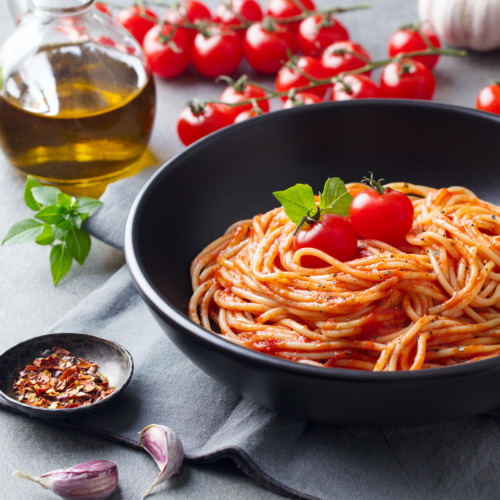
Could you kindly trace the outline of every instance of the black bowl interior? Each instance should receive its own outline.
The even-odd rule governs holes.
[[[208,352],[219,363],[224,349],[219,340],[186,320],[188,301],[191,293],[189,266],[196,254],[235,221],[248,218],[277,206],[273,191],[284,189],[299,182],[310,184],[316,192],[320,191],[327,177],[339,176],[346,182],[359,181],[371,171],[387,182],[404,181],[438,187],[461,184],[476,192],[479,197],[500,204],[500,189],[497,183],[500,117],[462,108],[424,102],[387,100],[366,100],[323,104],[274,112],[223,130],[188,148],[161,168],[139,195],[129,217],[125,241],[125,250],[129,268],[138,288],[160,323],[179,346],[206,371],[245,394],[274,408],[310,417],[302,402],[274,403],[274,395],[254,394],[247,380],[233,383],[205,359]],[[372,380],[382,380],[375,374],[338,374],[338,370],[311,369],[287,361],[269,362],[265,353],[243,354],[232,345],[226,349],[242,363],[274,364],[269,376],[263,375],[266,383],[270,384],[278,369],[287,371],[307,386],[306,378],[346,378],[366,381],[365,375],[373,376]],[[392,382],[403,383],[408,375],[394,374],[378,374],[394,376]],[[335,423],[337,419],[313,414],[312,418]],[[483,401],[477,409],[481,411],[494,403]],[[425,380],[428,374],[410,375]],[[452,370],[445,376],[464,373]],[[487,361],[485,367],[499,367]],[[444,416],[434,415],[434,421]],[[500,404],[500,396],[494,404]]]
[[[0,357],[0,394],[20,411],[28,414],[45,418],[68,418],[99,409],[107,405],[125,389],[129,382],[133,373],[133,360],[128,351],[118,344],[109,340],[89,334],[75,333],[57,333],[36,337],[20,343],[5,351]],[[26,365],[30,364],[45,351],[53,348],[54,346],[61,347],[69,351],[73,356],[97,363],[100,372],[108,378],[110,385],[115,388],[114,392],[102,400],[87,406],[65,409],[51,409],[31,406],[17,401],[12,385]]]

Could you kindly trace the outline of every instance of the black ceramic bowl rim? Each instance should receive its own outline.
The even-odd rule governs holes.
[[[33,406],[23,403],[12,397],[0,388],[0,395],[17,409],[22,412],[47,418],[55,417],[62,418],[67,418],[89,412],[93,412],[99,410],[120,395],[128,385],[132,377],[134,370],[134,364],[132,356],[127,349],[126,349],[117,342],[94,335],[85,333],[61,332],[57,333],[52,333],[34,337],[23,341],[9,348],[0,355],[0,359],[7,359],[11,353],[21,347],[28,346],[35,341],[40,342],[47,339],[47,344],[57,345],[57,338],[63,335],[68,335],[85,338],[97,343],[106,344],[122,354],[126,359],[130,367],[125,380],[119,387],[105,398],[90,405],[71,408],[59,409],[39,407]]]
[[[240,346],[206,330],[192,321],[169,302],[146,276],[143,267],[137,258],[137,244],[134,232],[134,222],[139,213],[150,188],[167,170],[177,168],[178,159],[194,154],[198,150],[207,148],[211,142],[220,141],[225,135],[232,136],[236,125],[243,134],[245,128],[251,126],[250,120],[218,131],[198,141],[173,157],[155,172],[138,194],[130,210],[125,228],[124,245],[126,261],[131,275],[141,293],[155,308],[166,316],[174,328],[180,327],[197,339],[198,342],[222,352],[229,353],[237,359],[244,359],[288,373],[292,373],[324,379],[359,382],[374,382],[382,384],[391,384],[398,382],[452,379],[475,373],[486,372],[500,366],[500,357],[494,357],[474,362],[445,367],[414,371],[374,372],[317,367],[275,357]],[[500,121],[498,116],[463,107],[433,102],[385,99],[383,106],[394,107],[402,105],[447,110],[455,110],[461,114],[480,115],[485,119]],[[305,106],[260,115],[251,120],[279,120],[278,113],[298,114],[307,111]],[[314,106],[361,106],[381,102],[374,99],[315,104]]]

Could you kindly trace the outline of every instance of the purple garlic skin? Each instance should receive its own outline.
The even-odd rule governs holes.
[[[112,462],[104,460],[97,460],[80,464],[64,469],[60,469],[48,472],[38,477],[35,477],[21,471],[15,471],[13,475],[34,481],[63,498],[70,500],[75,499],[84,500],[105,499],[112,495],[116,490],[118,485],[118,472],[117,465]]]

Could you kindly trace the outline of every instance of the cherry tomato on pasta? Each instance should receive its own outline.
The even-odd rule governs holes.
[[[194,39],[192,56],[194,65],[199,72],[203,75],[212,78],[222,75],[230,75],[237,69],[241,61],[243,54],[243,50],[241,41],[234,31],[228,28],[214,26],[203,33],[198,33]]]
[[[293,0],[269,0],[266,11],[266,15],[271,17],[277,20],[286,19],[301,15],[303,11],[302,7],[309,11],[315,11],[316,7],[313,0],[301,0],[300,3]],[[300,24],[300,20],[295,22],[287,23],[292,31],[295,32]]]
[[[337,101],[367,98],[378,98],[383,96],[380,89],[375,82],[364,74],[360,74],[358,75],[347,75],[333,85],[330,100]]]
[[[323,99],[317,95],[307,92],[299,92],[288,98],[282,105],[282,109],[286,109],[293,108],[298,106],[315,104],[318,103],[323,102]]]
[[[287,92],[293,89],[297,89],[309,85],[312,81],[305,75],[309,75],[313,79],[322,79],[327,78],[326,72],[320,60],[311,56],[301,56],[293,58],[280,69],[276,77],[275,84],[275,88],[277,92]],[[327,84],[309,88],[306,92],[318,95],[322,99],[330,86]],[[288,96],[281,96],[280,99],[285,102]]]
[[[377,183],[378,187],[365,189],[354,197],[350,207],[349,217],[354,228],[361,237],[369,239],[375,239],[387,243],[394,244],[403,240],[412,226],[414,217],[414,211],[412,202],[404,193],[388,188],[384,188]]]
[[[241,83],[237,81],[233,85],[229,85],[221,94],[218,100],[225,103],[234,104],[244,101],[248,101],[254,98],[261,98],[267,96],[266,92],[262,89],[254,85],[245,82]],[[252,103],[242,104],[243,105],[229,107],[225,106],[227,114],[234,119],[243,111],[251,109],[253,107]],[[257,106],[264,112],[268,112],[270,108],[268,99],[264,99],[256,101]]]
[[[191,61],[191,44],[184,31],[168,24],[157,25],[148,31],[144,39],[143,44],[144,53],[150,64],[152,72],[164,78],[171,78],[182,74],[187,68]]]
[[[132,6],[121,10],[117,15],[116,20],[132,34],[141,45],[147,32],[156,24],[157,16],[155,12],[149,9],[145,8],[144,9],[138,6]]]
[[[345,261],[353,259],[357,252],[357,234],[353,226],[349,220],[343,217],[333,214],[324,214],[318,222],[298,231],[293,240],[293,247],[294,251],[304,248],[314,248],[322,251],[340,261]],[[306,255],[301,258],[301,265],[304,267],[313,268],[324,267],[330,264],[315,256]]]
[[[323,65],[326,69],[329,76],[335,76],[343,72],[355,70],[364,66],[370,61],[370,57],[367,51],[360,44],[347,40],[344,41],[336,42],[328,46],[323,53],[321,60]],[[364,72],[365,75],[369,76],[371,72]]]
[[[174,5],[166,11],[164,18],[166,22],[180,26],[186,25],[186,21],[190,23],[195,23],[198,21],[208,21],[212,20],[212,16],[208,7],[203,3],[196,0],[186,0]],[[193,28],[182,28],[190,40],[193,41],[197,33],[197,30]]]
[[[400,62],[393,62],[384,67],[381,76],[380,86],[384,97],[391,98],[403,98],[428,100],[432,99],[435,88],[435,79],[431,71],[423,64],[417,61],[409,59],[404,59]]]
[[[325,13],[309,16],[300,22],[297,32],[297,39],[299,48],[303,54],[320,57],[325,49],[330,45],[336,42],[349,39],[349,34],[346,28],[334,17],[330,14]]]
[[[480,90],[477,96],[476,101],[476,108],[483,111],[486,111],[497,114],[500,114],[500,82],[494,81],[489,85]]]
[[[269,19],[265,19],[264,21],[256,23],[246,30],[244,41],[244,54],[249,64],[257,71],[264,74],[276,74],[281,67],[283,63],[289,59],[288,52],[293,54],[297,52],[296,39],[294,35],[286,25],[280,25]]]
[[[422,35],[427,38],[433,47],[440,48],[441,46],[439,38],[433,30],[425,25],[420,27],[414,26],[403,27],[392,34],[389,40],[388,47],[388,54],[391,58],[401,53],[406,53],[424,50],[428,48],[427,44]],[[431,69],[435,66],[439,59],[439,55],[429,55],[425,56],[418,56],[411,58],[422,63]]]
[[[260,4],[255,0],[228,0],[228,2],[223,2],[216,7],[214,19],[217,23],[233,28],[242,25],[242,20],[253,21],[260,21],[263,17],[263,13]],[[238,30],[237,33],[244,37],[244,30]]]
[[[208,103],[203,106],[198,106],[194,105],[186,107],[180,114],[177,123],[177,133],[182,143],[187,146],[195,141],[232,123],[232,119],[219,105],[212,103]]]

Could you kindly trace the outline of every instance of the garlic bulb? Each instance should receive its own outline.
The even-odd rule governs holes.
[[[422,21],[428,22],[433,29],[441,39],[451,45],[463,48],[468,48],[478,51],[489,51],[500,47],[500,0],[419,0],[419,16]]]

